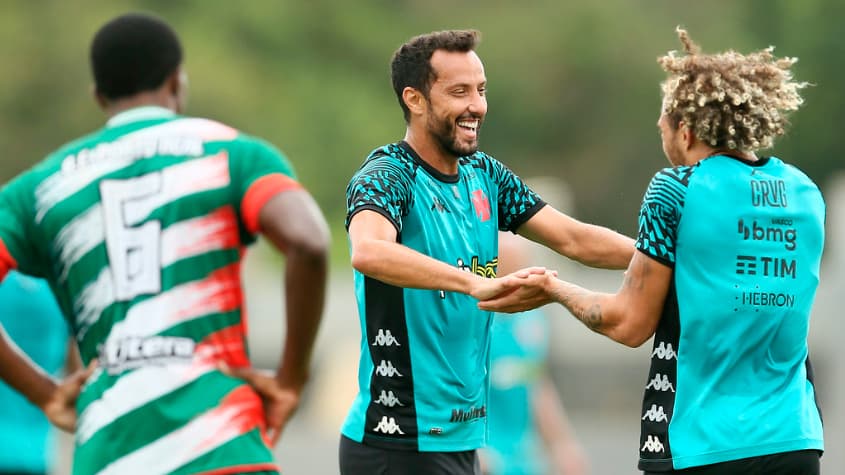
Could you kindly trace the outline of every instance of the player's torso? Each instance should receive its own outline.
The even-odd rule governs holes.
[[[70,314],[84,361],[97,358],[99,366],[80,396],[75,465],[76,473],[130,473],[142,465],[157,474],[227,466],[231,463],[209,458],[227,445],[243,445],[234,461],[271,461],[267,450],[256,434],[243,436],[241,427],[261,418],[261,402],[242,383],[222,375],[215,367],[221,359],[236,365],[246,364],[239,263],[246,239],[231,192],[230,158],[237,153],[238,131],[206,119],[171,117],[112,125],[58,155],[35,191],[35,221],[51,263],[51,279],[66,313]],[[180,455],[171,450],[179,440],[186,449]]]
[[[643,424],[669,423],[669,444],[677,468],[769,453],[774,450],[808,449],[822,436],[812,385],[808,384],[806,368],[809,315],[816,288],[823,240],[824,205],[817,188],[806,177],[773,157],[763,166],[751,166],[723,156],[703,161],[691,178],[678,228],[673,288],[677,304],[677,329],[668,331],[662,321],[656,334],[652,365],[663,366],[663,381],[648,381],[656,404],[644,404]],[[659,447],[645,439],[643,447]],[[745,434],[740,442],[734,435]]]
[[[411,443],[421,450],[466,450],[483,444],[486,412],[486,396],[490,314],[478,310],[473,298],[459,293],[417,289],[395,289],[402,294],[395,301],[396,308],[376,312],[368,305],[363,306],[369,332],[366,352],[373,363],[372,378],[363,385],[369,387],[372,401],[364,409],[367,413],[364,431],[366,440],[414,439]],[[495,277],[497,262],[498,217],[495,201],[498,190],[490,178],[470,165],[462,163],[457,176],[445,179],[418,168],[412,184],[413,202],[404,218],[397,241],[421,253],[483,277]],[[358,275],[359,302],[377,300],[374,293],[367,295],[365,277]],[[385,313],[393,316],[376,321],[376,313]]]

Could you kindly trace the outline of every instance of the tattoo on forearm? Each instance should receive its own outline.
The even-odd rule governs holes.
[[[598,331],[602,323],[602,310],[600,304],[594,302],[590,307],[585,310],[582,315],[576,315],[587,327],[594,331]]]
[[[556,292],[555,299],[565,307],[579,320],[592,330],[598,332],[603,322],[603,311],[600,303],[593,301],[596,298],[589,291],[573,286],[573,288],[565,289],[561,289]]]

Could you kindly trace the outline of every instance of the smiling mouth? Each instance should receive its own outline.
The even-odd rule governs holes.
[[[457,126],[472,133],[476,133],[480,125],[480,121],[477,119],[465,119],[457,121]]]

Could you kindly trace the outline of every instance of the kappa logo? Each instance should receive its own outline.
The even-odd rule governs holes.
[[[394,367],[390,361],[381,360],[380,364],[376,369],[376,373],[382,376],[388,377],[393,378],[391,377],[397,376],[402,377],[403,375]]]
[[[653,350],[652,357],[656,357],[659,359],[666,360],[677,359],[677,353],[675,352],[671,343],[666,343],[661,341],[658,347]]]
[[[663,406],[659,406],[652,404],[650,409],[643,415],[642,420],[646,420],[647,419],[652,422],[668,422],[668,417],[664,411]]]
[[[641,449],[642,452],[652,452],[650,453],[664,452],[665,448],[657,436],[649,435],[646,441]]]
[[[645,389],[654,389],[663,392],[668,391],[675,392],[674,388],[667,375],[661,375],[660,373],[656,373],[654,377],[648,384]]]
[[[450,211],[445,205],[437,196],[433,196],[432,199],[433,203],[431,207],[431,211],[437,211],[441,213],[445,212],[447,213],[451,213]]]
[[[377,426],[373,428],[373,431],[391,435],[397,434],[404,435],[404,433],[396,422],[395,418],[391,417],[383,416]]]
[[[379,329],[374,341],[371,346],[401,346],[396,339],[392,334],[390,330]]]
[[[404,404],[402,404],[398,398],[394,395],[393,391],[388,391],[382,390],[378,399],[374,401],[375,403],[389,407],[393,407],[397,405],[404,408]]]

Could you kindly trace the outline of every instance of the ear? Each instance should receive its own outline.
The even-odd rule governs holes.
[[[165,86],[167,90],[168,94],[174,97],[179,97],[183,86],[181,77],[182,73],[181,67],[177,67],[171,75],[169,75],[165,81]]]
[[[681,137],[686,150],[690,150],[693,146],[695,144],[696,138],[694,134],[688,126],[682,121],[680,121],[678,126],[680,131],[682,135]]]
[[[106,109],[109,103],[108,99],[99,92],[96,85],[92,85],[90,91],[91,89],[91,94],[95,101],[101,109]]]
[[[410,87],[405,87],[402,93],[402,97],[404,102],[410,111],[411,115],[418,115],[422,114],[427,103],[427,100],[420,90]]]

